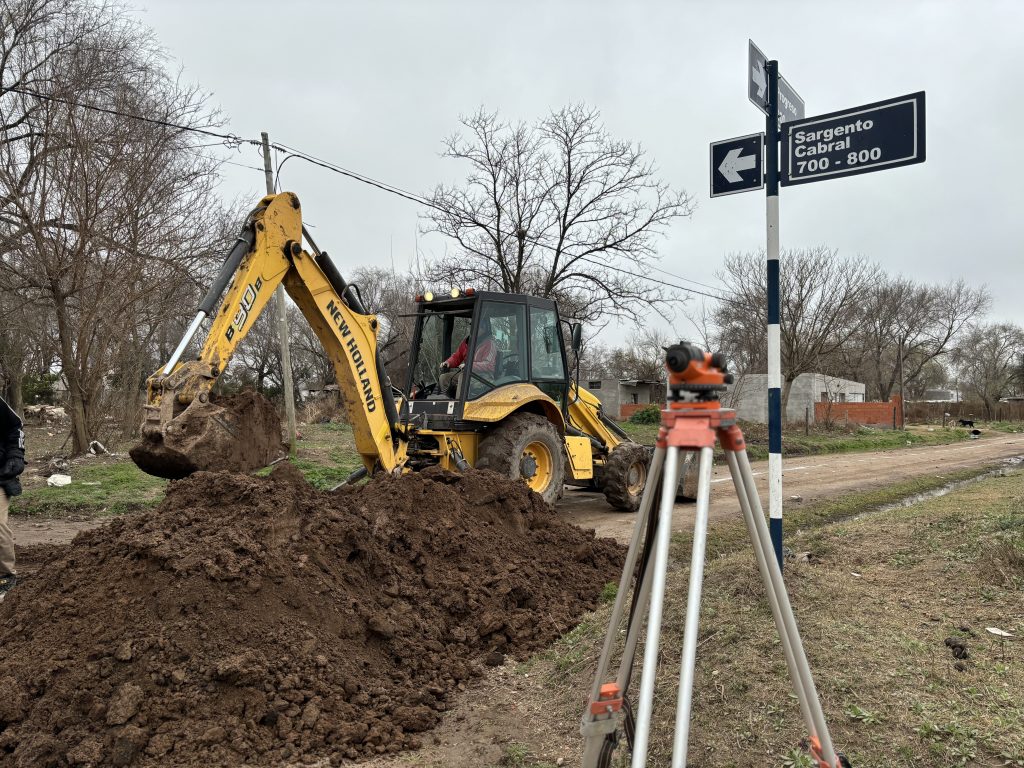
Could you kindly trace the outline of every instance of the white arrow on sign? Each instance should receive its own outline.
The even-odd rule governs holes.
[[[741,156],[742,148],[735,148],[729,151],[717,169],[726,179],[729,183],[738,183],[744,181],[738,172],[741,171],[754,169],[756,164],[756,155],[749,155]]]
[[[757,94],[758,98],[763,98],[767,87],[767,83],[765,73],[762,67],[762,61],[758,60],[755,67],[752,68],[751,75],[753,82],[758,86]]]

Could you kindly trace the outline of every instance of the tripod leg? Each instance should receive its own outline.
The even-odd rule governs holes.
[[[616,682],[624,693],[628,689],[638,641],[648,603],[652,581],[651,576],[654,564],[649,562],[642,570],[640,582],[635,585],[635,594],[634,599],[636,614],[632,619],[627,635]],[[642,521],[638,520],[633,536],[639,536],[641,521],[645,530],[649,527],[649,519],[654,503],[654,497],[657,492],[659,478],[663,478],[663,471],[666,449],[657,447],[641,503],[641,513],[646,507],[647,513]],[[656,541],[644,542],[653,549]]]
[[[760,571],[764,582],[791,676],[805,722],[811,734],[819,739],[823,757],[832,766],[838,765],[832,742],[811,673],[779,566],[773,555],[772,543],[746,452],[727,450],[726,456],[750,535]]]
[[[666,451],[658,525],[655,543],[653,567],[649,577],[651,594],[648,612],[647,631],[639,695],[634,742],[631,764],[631,768],[643,768],[646,764],[648,743],[652,714],[655,678],[657,670],[658,654],[671,530],[672,514],[678,480],[679,448],[669,447]]]
[[[662,471],[666,448],[658,447],[654,452],[630,543],[608,629],[595,677],[589,702],[582,719],[581,730],[585,740],[583,768],[597,768],[607,735],[615,730],[616,724],[614,714],[597,716],[590,707],[599,700],[602,685],[605,681],[612,652],[626,606],[632,580],[642,548],[644,532],[647,528],[660,475]],[[629,682],[624,682],[625,670],[632,667],[637,639],[642,623],[642,616],[650,579],[646,578],[635,586],[638,618],[630,624],[626,647],[619,670],[617,682],[620,692],[624,693]]]
[[[695,662],[706,545],[713,452],[712,447],[702,447],[699,456],[699,473],[697,497],[685,622],[683,647],[671,768],[685,768],[687,757]]]

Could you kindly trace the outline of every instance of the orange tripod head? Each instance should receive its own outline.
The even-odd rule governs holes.
[[[679,399],[680,393],[687,392],[696,394],[699,400],[709,400],[716,399],[715,393],[724,391],[727,385],[733,382],[733,375],[727,372],[726,360],[721,353],[710,354],[692,343],[680,342],[666,348],[666,366],[669,376],[669,388],[672,399]]]

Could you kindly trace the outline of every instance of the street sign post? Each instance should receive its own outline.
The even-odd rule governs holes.
[[[710,172],[711,198],[759,189],[764,187],[764,178],[762,158],[763,132],[746,136],[710,143]]]
[[[783,127],[781,184],[787,186],[841,177],[925,162],[925,92],[913,94],[788,123]]]
[[[769,461],[768,474],[769,498],[769,529],[775,555],[781,569],[783,565],[782,549],[781,360],[781,339],[779,309],[779,199],[778,148],[780,127],[785,120],[803,116],[804,102],[795,92],[779,75],[777,61],[768,59],[752,41],[748,39],[748,99],[766,115],[765,146],[766,227],[766,254],[767,344]]]
[[[746,81],[749,100],[766,115],[766,132],[711,144],[711,197],[764,188],[766,193],[766,316],[767,364],[769,529],[775,555],[782,568],[782,449],[779,197],[779,185],[794,185],[923,162],[925,158],[924,92],[806,119],[804,101],[779,72],[779,61],[771,60],[749,39]],[[763,168],[757,166],[763,137]],[[756,152],[750,141],[759,144]]]

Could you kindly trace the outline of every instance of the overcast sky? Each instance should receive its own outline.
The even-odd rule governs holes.
[[[1024,324],[1021,293],[1024,198],[1024,106],[1024,2],[695,2],[528,2],[435,1],[385,2],[281,2],[218,0],[138,0],[137,14],[184,69],[184,77],[211,92],[237,134],[255,138],[264,129],[277,141],[410,190],[427,194],[437,182],[459,180],[466,169],[439,157],[442,138],[457,128],[458,117],[483,105],[510,119],[533,121],[549,110],[580,99],[600,109],[613,135],[643,144],[669,184],[688,191],[699,203],[693,216],[676,224],[662,244],[662,268],[714,286],[725,253],[762,249],[766,245],[763,191],[709,199],[709,142],[764,130],[765,120],[746,97],[747,40],[752,38],[805,100],[808,117],[922,90],[927,92],[927,160],[924,164],[782,189],[780,230],[783,249],[828,244],[848,256],[865,255],[892,272],[931,282],[960,277],[989,287],[994,297],[993,318]],[[319,244],[331,252],[345,273],[360,264],[409,265],[415,254],[419,206],[296,160],[282,169],[283,187],[297,193]],[[225,165],[222,192],[229,197],[262,195],[265,180],[257,171]],[[442,254],[446,243],[436,235],[418,238],[423,255]],[[246,146],[230,160],[259,167],[256,149]],[[609,342],[621,340],[627,330],[610,328]],[[690,326],[680,319],[675,333],[688,337]]]

